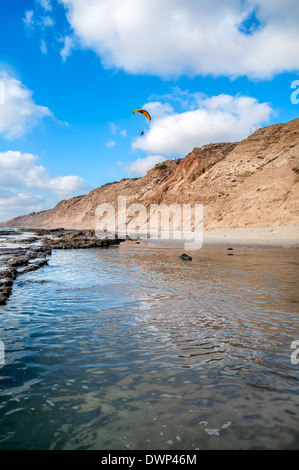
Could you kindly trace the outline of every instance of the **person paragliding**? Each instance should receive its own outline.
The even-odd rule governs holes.
[[[147,113],[149,112],[143,109],[137,109],[133,111],[134,114],[139,113],[146,117],[149,121],[151,121],[151,117],[149,113]],[[143,136],[144,135],[144,131],[141,131],[140,136]]]
[[[137,109],[133,111],[134,114],[138,113],[137,112],[143,115],[150,121],[151,121],[151,117],[149,113],[147,113],[149,112],[143,109]]]

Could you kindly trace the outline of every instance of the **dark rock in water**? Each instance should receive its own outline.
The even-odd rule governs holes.
[[[228,251],[233,250],[234,250],[234,249],[230,247],[231,248],[227,248]]]
[[[183,260],[192,260],[192,257],[186,254],[183,254],[178,257],[181,258]]]
[[[50,234],[44,231],[45,238],[43,240],[43,244],[51,247],[57,249],[62,249],[66,250],[75,249],[95,248],[102,247],[107,247],[113,244],[119,244],[122,240],[116,238],[114,239],[102,239],[97,237],[95,231],[89,230],[78,230],[60,231],[55,231]],[[50,237],[46,235],[51,235]]]
[[[5,269],[0,272],[0,305],[4,305],[5,304],[7,299],[10,295],[12,290],[13,282],[16,277],[17,273],[16,269],[14,267],[10,267]]]

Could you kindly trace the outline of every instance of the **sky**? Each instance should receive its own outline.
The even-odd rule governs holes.
[[[106,183],[145,175],[156,163],[187,155],[193,148],[212,143],[242,141],[260,127],[287,122],[299,116],[299,0],[147,0],[1,0],[0,7],[0,222],[16,216],[49,209],[63,199],[84,194]],[[139,113],[133,114],[134,109],[147,109],[152,116],[151,122]]]

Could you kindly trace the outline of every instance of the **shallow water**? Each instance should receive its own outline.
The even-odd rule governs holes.
[[[299,365],[291,362],[291,343],[299,338],[298,250],[239,249],[229,252],[224,248],[202,249],[192,253],[192,263],[179,260],[180,250],[144,247],[140,245],[123,245],[106,249],[54,251],[47,266],[19,277],[7,305],[0,308],[0,338],[5,344],[5,365],[0,370],[0,449],[141,449],[145,450],[246,449],[299,449]]]

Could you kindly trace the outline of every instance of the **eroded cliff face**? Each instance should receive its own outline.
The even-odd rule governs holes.
[[[99,187],[86,195],[62,201],[53,209],[35,214],[22,216],[0,224],[3,227],[61,228],[70,229],[95,229],[97,222],[96,209],[100,204],[109,203],[117,209],[118,196],[127,197],[127,205],[142,203],[147,209],[153,204],[204,204],[204,228],[271,226],[291,225],[299,223],[299,118],[288,123],[274,125],[260,129],[246,139],[238,143],[225,143],[211,144],[196,148],[183,159],[169,160],[157,165],[141,178],[124,180]]]

